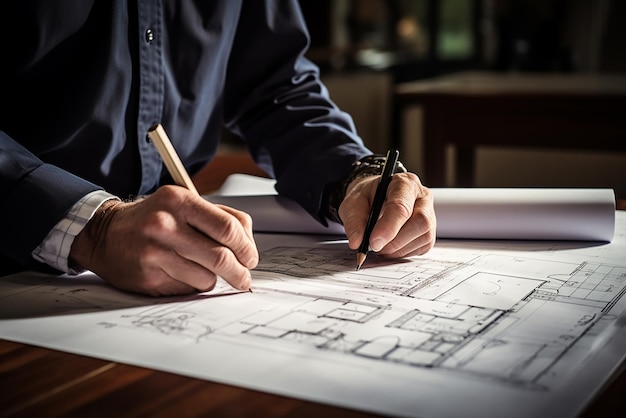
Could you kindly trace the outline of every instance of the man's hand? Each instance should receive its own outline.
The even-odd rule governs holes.
[[[259,257],[252,233],[252,220],[248,214],[225,206],[212,204],[179,186],[164,186],[149,197],[132,202],[106,201],[75,239],[70,252],[70,262],[92,271],[116,287],[126,290],[154,295],[167,295],[182,294],[211,290],[216,284],[217,276],[222,277],[236,289],[247,290],[251,284],[250,269],[256,267]]]
[[[370,245],[371,249],[381,255],[392,258],[397,258],[424,254],[432,248],[435,242],[436,234],[436,220],[432,195],[429,189],[422,185],[418,177],[412,173],[399,173],[394,175],[388,189],[386,198],[381,210],[381,214],[370,236]],[[363,239],[365,228],[380,176],[369,176],[356,179],[348,186],[345,197],[339,208],[339,215],[343,222],[349,243],[350,249],[357,249]]]

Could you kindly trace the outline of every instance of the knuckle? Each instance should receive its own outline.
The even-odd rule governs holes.
[[[235,288],[241,288],[246,284],[249,279],[249,270],[239,265],[234,259],[232,252],[228,249],[224,247],[220,247],[215,250],[212,270],[222,277]]]
[[[421,247],[417,250],[417,254],[420,255],[426,254],[428,252],[432,249],[434,245],[434,241],[430,241],[425,245]]]
[[[246,225],[252,225],[253,221],[253,219],[251,215],[245,212],[243,214],[244,223],[245,221]]]
[[[426,240],[428,248],[432,248],[433,244],[434,246],[435,238],[435,233],[433,229],[429,229],[424,235],[424,239]]]
[[[142,223],[141,226],[142,233],[147,236],[159,236],[173,232],[175,228],[176,222],[172,214],[163,210],[157,210],[147,214]]]
[[[410,182],[421,184],[421,182],[417,174],[410,172],[406,172],[408,173],[403,173],[403,177],[407,178]]]
[[[398,173],[393,176],[393,180],[397,185],[402,187],[409,186],[413,186],[417,184],[421,184],[418,176],[414,173],[410,172],[404,173]]]
[[[241,212],[240,214],[239,212],[239,221],[244,228],[252,228],[253,222],[252,216],[249,214],[245,212]]]
[[[185,206],[189,198],[189,196],[184,188],[178,186],[166,185],[159,188],[151,197],[159,206],[164,208],[169,211],[177,210]]]
[[[400,216],[405,219],[409,219],[413,213],[413,204],[408,202],[405,198],[395,198],[394,199],[388,200],[387,204],[391,209],[395,214],[396,212]]]
[[[430,218],[428,214],[426,212],[422,211],[417,211],[417,212],[413,214],[414,223],[421,229],[424,229],[429,227],[430,223]]]
[[[225,247],[218,247],[213,250],[213,263],[215,270],[219,272],[227,270],[230,268],[232,259],[230,250]]]
[[[240,224],[235,218],[231,217],[226,217],[221,224],[221,229],[220,233],[224,241],[231,242],[237,238],[240,232]]]
[[[162,252],[157,250],[153,246],[148,246],[143,248],[143,250],[138,252],[137,257],[141,271],[141,278],[150,277],[150,270],[160,265],[161,260],[163,260],[163,256]]]
[[[410,172],[406,172],[408,173],[404,173],[403,179],[412,187],[417,189],[417,190],[421,195],[423,192],[424,188],[418,175],[414,173]]]
[[[159,198],[165,201],[170,201],[180,199],[180,192],[179,187],[171,185],[165,185],[156,190],[153,196],[156,198]]]

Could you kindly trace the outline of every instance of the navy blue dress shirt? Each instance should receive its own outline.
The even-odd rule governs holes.
[[[0,263],[15,262],[33,269],[39,267],[30,254],[74,203],[88,193],[101,188],[122,198],[149,193],[171,180],[153,144],[146,139],[149,127],[162,122],[190,174],[196,173],[213,158],[225,127],[241,138],[258,164],[277,179],[277,191],[296,200],[321,221],[320,208],[324,186],[345,176],[354,161],[371,154],[355,132],[351,118],[333,104],[319,78],[318,68],[303,56],[310,40],[296,0],[176,0],[28,0],[0,2]]]

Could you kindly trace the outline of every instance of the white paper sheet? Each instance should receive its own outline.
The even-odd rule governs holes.
[[[433,188],[437,225],[437,238],[560,240],[611,241],[614,233],[615,213],[615,195],[612,189],[466,188]],[[217,195],[206,196],[212,202],[225,204],[247,212],[253,217],[255,232],[286,232],[328,234],[345,234],[342,225],[331,222],[327,228],[320,224],[295,202],[275,194],[274,181],[246,175],[237,174],[229,177]]]
[[[428,255],[390,263],[372,255],[358,273],[354,271],[355,256],[342,240],[330,241],[314,236],[256,234],[261,253],[261,264],[253,273],[254,293],[237,293],[223,283],[212,293],[183,298],[154,299],[125,294],[112,289],[90,274],[71,279],[24,273],[0,279],[0,337],[8,339],[346,407],[390,415],[429,417],[571,417],[577,415],[621,362],[626,352],[626,257],[626,213],[618,211],[616,239],[611,244],[547,242],[440,241]]]
[[[266,232],[289,233],[346,235],[342,225],[334,222],[329,222],[328,228],[321,224],[311,216],[295,201],[279,196],[274,188],[275,180],[243,174],[232,174],[225,181],[219,191],[211,195],[205,196],[210,202],[222,204],[239,209],[253,216],[253,227],[255,232]]]
[[[612,189],[576,189],[506,188],[441,188],[433,190],[435,209],[438,221],[437,236],[443,238],[498,239],[530,239],[612,241],[614,232],[615,196]]]
[[[253,219],[253,228],[255,232],[297,233],[304,234],[325,234],[346,236],[343,225],[330,221],[328,227],[321,224],[304,210],[299,204],[292,200],[279,195],[239,196],[219,196],[215,195],[206,197],[210,202],[226,205],[243,211],[251,215]]]

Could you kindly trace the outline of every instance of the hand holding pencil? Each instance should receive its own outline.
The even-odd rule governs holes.
[[[433,207],[433,198],[429,189],[421,184],[420,179],[413,173],[393,173],[399,152],[393,150],[388,153],[382,175],[357,178],[348,186],[345,197],[339,208],[339,215],[343,222],[350,248],[357,250],[357,270],[361,268],[370,250],[387,258],[399,258],[424,254],[434,246],[436,231],[436,219]]]
[[[183,294],[212,290],[219,275],[236,289],[249,290],[251,285],[251,269],[257,266],[259,257],[252,233],[252,219],[245,213],[225,206],[213,204],[200,197],[161,126],[150,131],[150,136],[162,153],[164,162],[175,181],[183,186],[162,186],[149,196],[130,202],[111,200],[104,203],[75,239],[70,254],[70,260],[78,267],[92,271],[114,286],[125,290],[153,295],[168,295]]]
[[[369,216],[366,224],[364,234],[357,255],[357,265],[356,269],[359,270],[364,262],[369,251],[370,247],[369,243],[372,231],[378,220],[383,205],[386,198],[388,187],[392,179],[399,155],[398,150],[392,149],[387,154],[385,163],[377,186]]]

